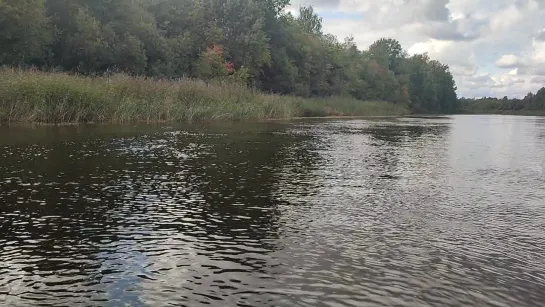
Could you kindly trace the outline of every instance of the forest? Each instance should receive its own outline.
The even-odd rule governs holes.
[[[311,98],[348,97],[363,101],[380,101],[408,106],[413,113],[451,113],[457,110],[456,86],[448,66],[431,59],[425,54],[408,55],[397,40],[386,38],[379,39],[365,50],[359,50],[351,36],[341,40],[322,31],[322,20],[312,7],[301,7],[298,14],[287,13],[288,0],[13,0],[0,0],[0,66],[21,69],[36,69],[49,72],[61,72],[86,76],[105,76],[119,73],[149,78],[173,80],[183,78],[193,78],[206,81],[221,79],[239,83],[264,93]]]
[[[485,97],[477,99],[471,99],[463,97],[459,99],[459,113],[468,113],[481,114],[485,113],[512,114],[534,114],[538,115],[541,114],[545,115],[545,86],[535,93],[528,93],[524,98],[520,99],[515,98],[511,99],[505,96],[501,99],[493,97]]]

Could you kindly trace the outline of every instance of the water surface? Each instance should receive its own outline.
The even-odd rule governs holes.
[[[0,127],[0,305],[15,306],[471,306],[542,306],[545,296],[545,118],[504,116],[458,116],[428,119],[341,120],[187,126],[154,126]]]

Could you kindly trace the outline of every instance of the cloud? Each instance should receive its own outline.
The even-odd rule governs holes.
[[[500,68],[516,68],[517,74],[520,75],[527,75],[531,76],[534,75],[545,76],[545,42],[536,37],[534,37],[530,46],[522,51],[522,56],[511,54],[504,55],[496,61],[496,66]]]
[[[499,31],[503,30],[508,29],[520,21],[524,16],[523,12],[517,7],[516,3],[507,7],[495,15],[490,19],[490,31]]]
[[[533,77],[530,81],[531,83],[538,84],[542,84],[540,85],[545,86],[545,76],[536,76],[538,77]]]
[[[449,0],[431,0],[379,1],[364,0],[362,1],[340,1],[339,10],[347,12],[356,11],[360,11],[366,13],[366,21],[369,27],[379,29],[398,27],[405,24],[427,22],[448,22],[450,13],[446,5]]]
[[[534,39],[537,41],[541,42],[545,42],[545,28],[542,29],[541,28],[535,36]]]
[[[497,67],[502,68],[515,68],[523,66],[521,58],[515,55],[511,54],[506,54],[508,55],[504,55],[499,59],[495,63]]]
[[[464,33],[451,24],[440,24],[435,26],[429,25],[424,31],[425,34],[431,38],[439,40],[450,41],[471,41],[477,39],[481,34],[474,32],[473,33],[469,32]]]
[[[537,67],[522,67],[518,69],[519,73],[519,74],[523,75],[536,76],[545,76],[545,66],[539,66]]]
[[[530,60],[531,60],[533,64],[540,65],[545,65],[545,42],[534,39],[532,43],[532,46],[530,54]]]
[[[418,42],[409,47],[408,54],[427,53],[432,59],[436,59],[443,63],[449,64],[451,72],[454,72],[455,79],[459,79],[462,77],[467,77],[474,76],[478,70],[478,64],[477,57],[470,42],[458,42],[430,39],[425,42]]]
[[[489,82],[493,81],[489,73],[486,74],[480,75],[475,75],[467,78],[466,80],[470,82],[472,82],[476,84],[491,83]]]
[[[421,10],[423,11],[425,16],[427,20],[434,21],[448,21],[450,13],[446,6],[449,2],[446,0],[429,0],[423,1],[413,0],[412,2],[416,5],[421,6]]]
[[[298,8],[301,6],[305,7],[312,6],[317,9],[328,8],[335,8],[339,6],[341,1],[342,0],[292,0],[290,5],[294,8]]]

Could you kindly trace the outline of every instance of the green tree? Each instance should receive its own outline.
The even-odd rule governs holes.
[[[264,17],[262,13],[261,7],[256,1],[250,0],[226,0],[224,1],[215,1],[215,19],[220,29],[222,29],[223,37],[220,43],[225,49],[225,55],[228,60],[234,64],[237,68],[243,66],[249,70],[253,76],[258,76],[263,66],[270,63],[271,59],[269,44],[269,39],[264,29]]]
[[[44,0],[4,0],[0,2],[0,64],[9,65],[30,64],[35,62],[39,63],[41,59],[45,58],[48,46],[53,38],[53,31],[46,13]]]
[[[392,71],[395,75],[399,75],[401,73],[400,69],[401,63],[406,57],[406,53],[403,49],[399,41],[393,39],[387,38],[381,38],[372,44],[369,48],[369,53],[370,57],[379,63],[379,65]]]
[[[314,11],[313,7],[311,6],[309,7],[300,7],[299,12],[299,16],[297,20],[300,26],[306,33],[316,35],[322,35],[322,18],[317,15]]]
[[[437,61],[430,61],[429,63],[434,82],[438,105],[438,110],[435,106],[433,111],[443,113],[451,113],[455,112],[458,108],[457,104],[456,85],[447,65],[444,65]]]
[[[205,79],[224,78],[247,84],[266,92],[305,96],[325,97],[335,95],[347,95],[363,100],[388,101],[410,105],[414,112],[453,112],[460,108],[456,95],[456,85],[448,67],[423,55],[408,56],[396,39],[382,38],[373,43],[367,50],[359,49],[353,38],[348,38],[341,42],[334,36],[323,32],[321,18],[312,7],[300,7],[298,17],[284,11],[290,0],[12,0],[0,1],[0,65],[30,64],[45,68],[51,67],[88,74],[115,72],[170,78],[187,76]],[[543,104],[543,91],[522,100],[513,100],[490,103],[505,108],[541,108]]]
[[[225,61],[223,48],[219,46],[215,46],[202,52],[196,65],[196,73],[198,77],[206,80],[228,76],[229,72],[228,65],[226,61]]]

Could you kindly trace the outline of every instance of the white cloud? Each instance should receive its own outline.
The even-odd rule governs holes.
[[[541,41],[536,39],[534,39],[532,43],[531,59],[532,63],[536,64],[537,65],[545,65],[545,41]]]
[[[306,5],[314,5],[318,12],[337,12],[332,16],[324,13],[324,31],[336,35],[340,39],[352,35],[359,46],[364,49],[379,37],[391,37],[399,40],[410,53],[428,52],[431,57],[449,65],[459,88],[459,94],[468,97],[482,94],[523,96],[530,91],[535,91],[545,84],[538,82],[545,74],[545,0],[385,0],[381,1],[369,0],[292,0],[293,6]],[[354,19],[354,13],[361,13],[363,17]]]
[[[500,68],[512,68],[516,69],[516,74],[520,75],[533,76],[539,75],[540,76],[545,76],[545,41],[543,41],[538,37],[534,37],[530,46],[522,51],[522,56],[519,56],[511,54],[504,55],[496,61],[496,66]]]
[[[440,55],[446,51],[450,46],[451,48],[454,42],[448,41],[444,41],[433,39],[431,39],[425,42],[418,42],[412,45],[408,50],[409,54],[424,53],[428,53],[432,55],[432,56],[436,56]]]
[[[494,32],[508,29],[520,21],[525,15],[519,10],[515,4],[509,6],[492,17],[490,21],[490,30]]]
[[[322,8],[331,8],[338,7],[340,3],[340,0],[292,0],[291,2],[291,6],[297,8],[301,6],[303,6],[307,7],[312,5],[314,7],[319,9]]]
[[[523,65],[522,62],[521,58],[515,55],[511,54],[506,54],[508,55],[503,55],[501,58],[496,61],[496,66],[500,67],[501,68],[513,68],[518,67]]]

